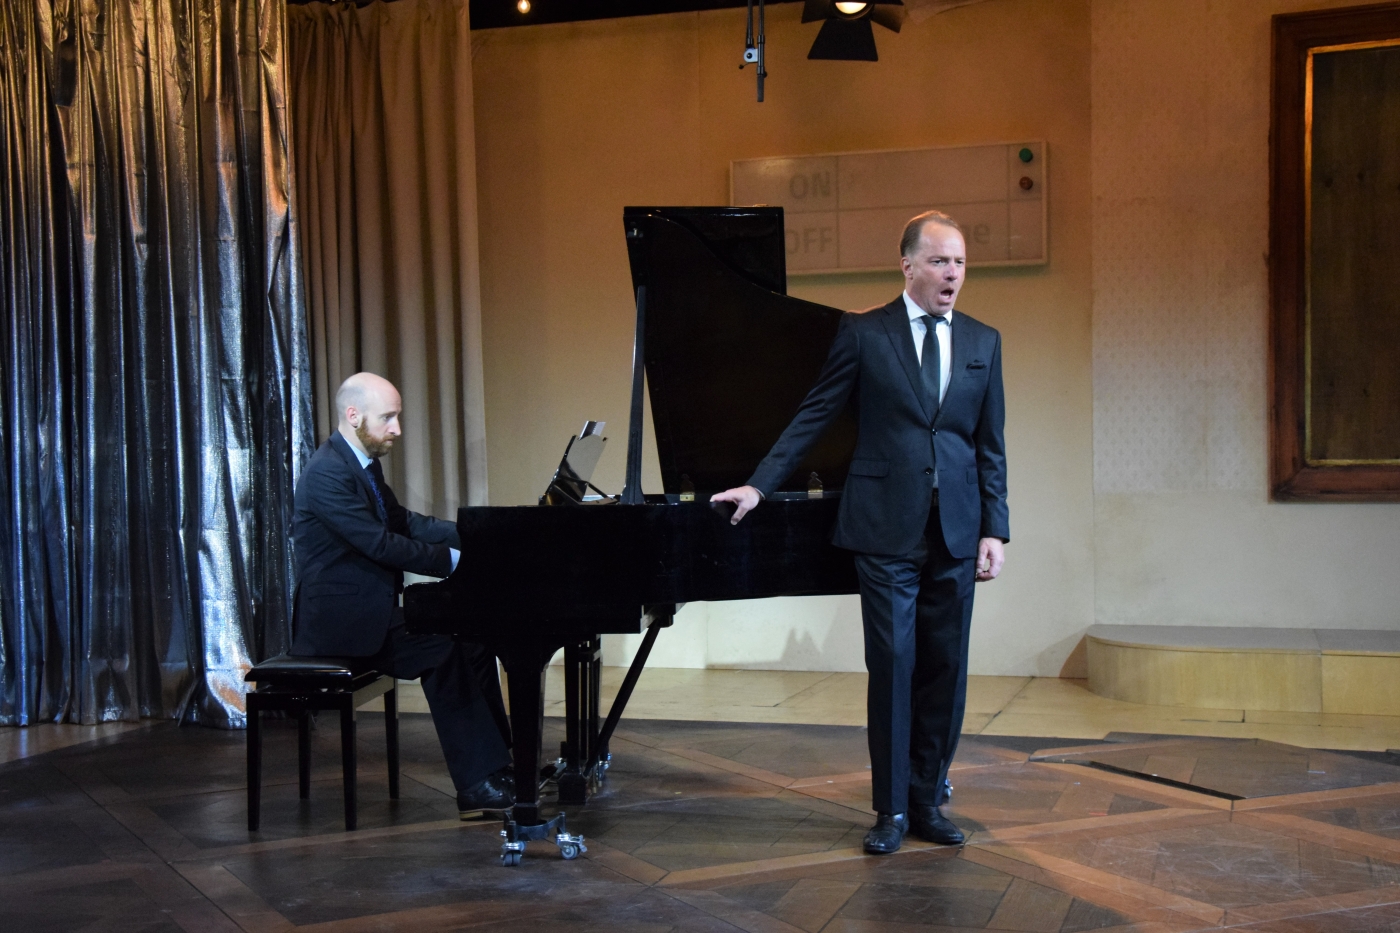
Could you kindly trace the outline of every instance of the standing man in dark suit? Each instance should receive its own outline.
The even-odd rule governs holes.
[[[1000,334],[953,308],[965,275],[965,241],[954,219],[933,210],[910,220],[900,241],[905,294],[880,309],[844,315],[822,372],[792,421],[745,486],[716,494],[712,500],[734,502],[736,523],[788,477],[821,434],[853,398],[857,413],[858,436],[833,536],[834,545],[854,551],[859,580],[868,673],[868,733],[876,823],[864,839],[865,851],[883,855],[898,850],[907,831],[939,844],[961,844],[964,834],[938,809],[948,798],[947,774],[959,737],[965,706],[966,670],[975,581],[995,580],[1004,563],[1004,542],[1009,541]]]
[[[494,658],[483,647],[442,636],[411,635],[405,631],[399,601],[405,571],[445,578],[456,568],[460,544],[455,524],[404,509],[386,482],[379,460],[400,436],[401,395],[389,381],[368,372],[347,378],[336,393],[338,428],[311,458],[296,486],[293,536],[299,567],[293,655],[345,657],[356,669],[379,671],[402,679],[420,679],[457,794],[459,812],[464,820],[484,810],[506,809],[514,804],[507,722]]]

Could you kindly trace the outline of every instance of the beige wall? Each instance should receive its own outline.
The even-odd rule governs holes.
[[[607,419],[612,443],[596,478],[609,491],[621,487],[633,317],[620,214],[626,204],[724,204],[730,159],[1044,138],[1049,147],[1050,263],[1045,268],[972,271],[959,305],[1004,333],[1013,540],[1004,578],[979,589],[971,663],[973,672],[1057,674],[1091,622],[1394,626],[1400,583],[1384,570],[1400,544],[1397,507],[1272,505],[1264,498],[1264,277],[1269,4],[1165,0],[987,0],[876,35],[883,59],[877,64],[806,61],[815,27],[799,24],[800,3],[769,8],[769,101],[755,103],[752,70],[739,71],[742,10],[477,32],[474,41],[489,481],[493,505],[534,502],[569,438],[586,418]],[[692,605],[659,641],[653,663],[664,665],[856,670],[862,667],[857,601],[848,597]],[[898,275],[793,276],[790,293],[844,309],[883,303],[899,293]],[[629,646],[614,638],[608,662],[625,658]],[[652,457],[647,486],[660,488]]]
[[[1400,625],[1400,506],[1372,504],[1281,504],[1267,499],[1267,306],[1268,154],[1271,15],[1347,3],[1185,0],[1095,0],[1093,7],[1093,79],[1094,435],[1096,555],[1096,619],[1101,622],[1393,629]]]

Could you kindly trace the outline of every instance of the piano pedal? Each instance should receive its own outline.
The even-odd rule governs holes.
[[[557,787],[558,800],[560,805],[586,805],[589,795],[596,789],[590,776],[574,771],[567,771],[560,775]]]

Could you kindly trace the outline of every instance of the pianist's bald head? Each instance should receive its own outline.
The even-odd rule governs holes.
[[[335,401],[338,417],[338,430],[347,441],[369,456],[376,458],[388,453],[400,432],[401,397],[395,386],[386,379],[370,372],[361,372],[347,378],[337,390]]]

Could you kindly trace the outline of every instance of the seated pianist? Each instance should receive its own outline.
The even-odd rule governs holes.
[[[401,398],[393,384],[377,375],[362,372],[347,378],[335,394],[338,428],[310,459],[295,488],[293,535],[299,570],[292,655],[346,658],[357,671],[374,670],[402,679],[420,679],[456,791],[461,819],[510,808],[515,803],[507,723],[494,657],[481,646],[446,636],[408,634],[399,604],[404,571],[444,578],[457,568],[460,544],[455,524],[403,508],[385,479],[380,461],[400,435]]]

